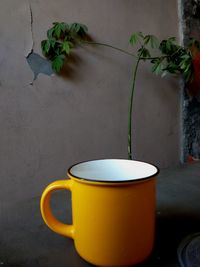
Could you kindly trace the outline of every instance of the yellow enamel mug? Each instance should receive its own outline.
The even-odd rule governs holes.
[[[128,266],[132,266],[142,261],[148,257],[152,250],[154,241],[155,215],[155,177],[158,173],[158,168],[150,164],[138,161],[118,159],[104,159],[88,161],[76,164],[69,168],[68,172],[69,180],[58,180],[49,185],[44,191],[41,198],[41,210],[42,216],[45,222],[51,229],[57,233],[74,239],[75,248],[81,257],[92,264],[99,266],[113,266],[117,267]],[[66,189],[71,191],[72,199],[72,218],[73,224],[69,225],[62,223],[55,218],[51,212],[50,203],[51,192],[60,189]]]

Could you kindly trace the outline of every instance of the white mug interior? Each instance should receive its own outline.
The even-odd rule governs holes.
[[[157,167],[151,164],[139,161],[132,160],[118,159],[102,159],[98,160],[93,160],[79,163],[74,165],[69,168],[68,173],[74,177],[80,179],[91,181],[102,182],[128,182],[135,181],[143,179],[147,179],[155,176],[158,174],[159,170]]]

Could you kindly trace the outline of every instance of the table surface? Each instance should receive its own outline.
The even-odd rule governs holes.
[[[80,258],[76,252],[73,244],[73,240],[60,236],[51,231],[44,223],[41,217],[39,207],[40,195],[25,202],[5,203],[1,203],[0,218],[0,266],[7,267],[86,267],[93,266]],[[157,179],[157,203],[156,226],[156,234],[154,250],[148,260],[137,267],[179,267],[177,256],[177,248],[183,238],[191,233],[200,232],[200,163],[195,164],[185,165],[170,169],[162,170]],[[64,191],[60,191],[53,194],[51,206],[54,212],[57,217],[67,223],[71,223],[71,212],[70,193]]]

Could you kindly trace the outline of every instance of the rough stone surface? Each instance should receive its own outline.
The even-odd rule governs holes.
[[[187,87],[184,88],[183,105],[183,143],[184,149],[183,158],[185,162],[191,157],[198,159],[200,158],[200,93],[198,90],[194,95],[190,95]],[[199,34],[200,28],[200,1],[196,0],[190,1],[182,0],[182,24],[183,30],[184,42],[186,45],[190,37],[197,38],[195,39],[200,40],[200,32]]]

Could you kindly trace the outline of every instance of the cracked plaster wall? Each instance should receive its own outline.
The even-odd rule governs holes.
[[[92,36],[95,40],[107,42],[126,49],[130,49],[128,42],[131,33],[135,31],[141,31],[154,34],[161,38],[178,35],[177,1],[143,0],[101,0],[70,0],[64,1],[40,0],[24,1],[1,0],[0,19],[0,146],[0,167],[1,191],[0,200],[10,201],[21,200],[41,194],[44,187],[53,180],[64,178],[68,167],[75,162],[96,158],[126,158],[127,128],[127,108],[133,59],[105,48],[86,48],[82,51],[77,50],[77,55],[74,62],[70,62],[65,77],[52,74],[45,61],[41,58],[40,41],[45,38],[46,31],[53,21],[81,22],[87,25]],[[162,79],[151,74],[146,64],[140,67],[134,104],[134,113],[133,134],[135,158],[151,162],[161,167],[171,166],[179,163],[179,103],[180,93],[179,86],[176,80],[170,78]]]

